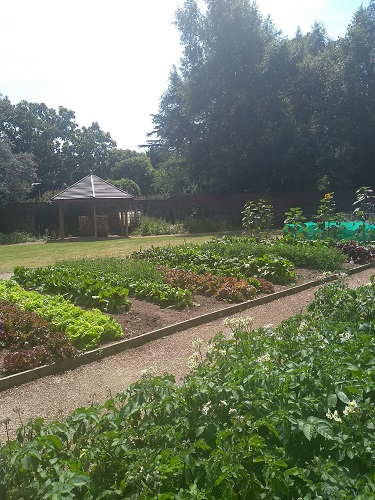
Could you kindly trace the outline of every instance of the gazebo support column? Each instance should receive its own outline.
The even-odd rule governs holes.
[[[124,215],[125,215],[124,234],[125,237],[128,237],[129,222],[128,215],[128,208],[129,207],[125,206],[125,210]]]
[[[125,228],[124,213],[124,207],[122,207],[120,214],[120,235],[123,236],[124,236],[125,232]]]
[[[60,239],[64,239],[65,238],[64,219],[64,207],[63,203],[59,203],[59,217],[60,235]]]
[[[94,233],[94,237],[97,238],[97,220],[96,207],[96,203],[94,198],[93,203],[93,215]]]

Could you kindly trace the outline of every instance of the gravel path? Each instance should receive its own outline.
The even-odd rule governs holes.
[[[153,366],[158,374],[169,373],[174,375],[178,383],[188,372],[187,360],[192,353],[192,341],[198,337],[203,339],[206,348],[209,339],[220,331],[227,335],[229,331],[223,324],[223,320],[218,320],[211,323],[190,329],[152,342],[141,347],[132,349],[71,371],[43,378],[0,393],[0,421],[10,417],[10,433],[13,437],[15,429],[20,425],[19,415],[24,423],[39,416],[48,421],[64,418],[77,407],[86,406],[93,402],[102,403],[110,396],[122,391],[131,383],[139,379],[143,370]],[[289,317],[298,313],[313,300],[314,294],[318,286],[294,295],[282,298],[274,302],[258,306],[233,316],[251,316],[254,320],[254,326],[258,327],[267,324],[277,324]],[[375,270],[372,268],[347,277],[348,285],[353,288],[368,283]],[[0,442],[5,440],[5,426],[0,424]]]

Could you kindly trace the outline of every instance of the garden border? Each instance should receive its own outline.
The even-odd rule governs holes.
[[[332,281],[339,278],[339,273],[334,273],[287,289],[237,304],[231,305],[203,315],[170,325],[138,336],[133,338],[127,339],[86,352],[76,358],[64,360],[58,363],[43,366],[30,370],[0,378],[0,392],[36,380],[45,376],[54,375],[58,373],[68,371],[89,363],[100,360],[106,357],[117,354],[125,350],[141,346],[149,342],[164,337],[225,317],[232,315],[247,309],[273,301],[286,296],[295,294],[318,285]],[[355,274],[370,268],[375,267],[375,262],[345,270],[345,274]]]

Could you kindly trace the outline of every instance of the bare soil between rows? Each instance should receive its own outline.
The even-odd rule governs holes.
[[[133,338],[152,331],[213,312],[233,304],[200,295],[193,295],[193,305],[180,310],[172,308],[162,308],[156,305],[143,301],[131,298],[132,306],[129,312],[122,314],[112,315],[117,322],[121,325],[124,333],[124,338]],[[285,286],[279,285],[274,285],[275,291],[276,292],[322,277],[322,271],[306,269],[297,269],[297,279],[294,284]],[[258,298],[265,295],[261,294],[253,298]]]

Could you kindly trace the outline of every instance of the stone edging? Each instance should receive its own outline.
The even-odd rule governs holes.
[[[61,362],[49,365],[45,365],[31,370],[0,378],[0,392],[8,389],[40,378],[45,376],[52,375],[65,371],[71,370],[78,367],[121,352],[127,349],[135,348],[157,339],[185,330],[229,316],[250,308],[270,302],[286,296],[295,294],[310,288],[338,279],[339,274],[333,274],[292,287],[278,292],[237,304],[232,305],[218,310],[143,334],[136,337],[124,340],[86,352],[74,359],[68,359]],[[370,268],[375,267],[375,263],[370,263],[351,269],[345,270],[345,274],[355,274]]]

